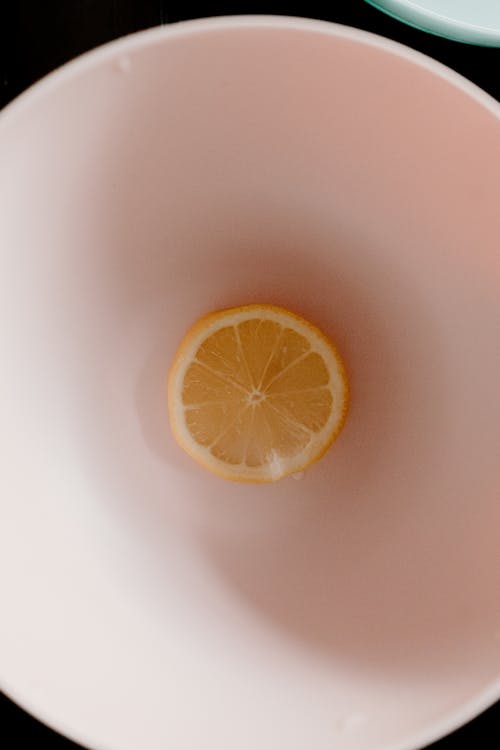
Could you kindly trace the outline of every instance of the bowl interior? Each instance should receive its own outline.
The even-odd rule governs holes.
[[[500,162],[498,117],[457,83],[393,45],[338,27],[295,21],[230,21],[198,23],[135,37],[80,61],[16,104],[0,125],[1,381],[4,400],[0,445],[2,451],[0,553],[4,614],[0,623],[0,660],[5,688],[43,718],[87,744],[122,750],[201,747],[208,736],[214,747],[362,748],[408,747],[463,717],[487,690],[498,690],[500,639],[498,530],[500,526],[498,457],[500,444],[498,323],[499,313]],[[264,300],[293,309],[320,325],[336,342],[345,359],[352,389],[351,412],[337,445],[300,482],[289,479],[271,486],[235,485],[208,475],[180,451],[169,432],[164,381],[179,338],[198,316],[217,307]]]

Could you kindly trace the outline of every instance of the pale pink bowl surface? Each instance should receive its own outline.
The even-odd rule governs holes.
[[[401,750],[420,746],[472,716],[500,696],[500,341],[500,107],[472,84],[417,53],[360,31],[312,21],[255,17],[194,22],[138,34],[85,56],[33,88],[0,117],[0,337],[2,406],[0,496],[0,678],[3,689],[36,715],[84,744],[103,750],[234,748],[238,750]],[[352,409],[337,445],[302,480],[261,487],[229,484],[207,474],[181,452],[168,431],[165,376],[179,339],[194,318],[214,307],[265,300],[294,309],[326,329],[344,354],[352,388]]]

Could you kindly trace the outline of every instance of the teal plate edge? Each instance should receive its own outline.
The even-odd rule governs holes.
[[[369,4],[387,15],[416,29],[454,41],[485,47],[500,47],[500,29],[496,31],[476,26],[469,25],[450,19],[431,15],[422,10],[413,8],[405,3],[394,7],[390,2],[386,3],[382,0],[364,0]]]

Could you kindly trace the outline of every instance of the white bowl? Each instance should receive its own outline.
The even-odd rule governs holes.
[[[1,361],[0,678],[6,692],[42,720],[88,746],[105,750],[233,748],[240,750],[387,750],[419,747],[473,716],[500,696],[499,417],[500,107],[484,93],[437,63],[394,43],[344,27],[297,19],[250,17],[197,21],[138,34],[93,52],[46,79],[8,108],[0,119],[0,341]],[[203,472],[176,446],[167,424],[165,380],[172,354],[189,323],[210,308],[264,300],[295,309],[323,327],[337,343],[347,363],[353,402],[345,429],[333,449],[301,482],[285,481],[266,487],[232,485]]]

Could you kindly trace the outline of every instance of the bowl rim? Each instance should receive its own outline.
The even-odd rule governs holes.
[[[70,79],[122,55],[144,47],[162,43],[167,38],[176,38],[194,35],[214,30],[225,30],[243,28],[276,28],[307,31],[329,36],[339,37],[368,45],[407,60],[443,79],[468,95],[500,119],[500,102],[472,81],[435,59],[413,48],[373,32],[342,24],[316,19],[282,15],[257,15],[232,15],[184,20],[132,33],[103,44],[75,57],[33,83],[10,102],[0,112],[0,138],[3,127],[14,117],[20,116],[24,110],[35,105],[38,100],[46,96]]]
[[[438,11],[427,9],[408,0],[366,0],[369,4],[393,18],[417,29],[448,39],[478,46],[483,46],[495,48],[500,46],[500,29],[490,28],[475,24],[464,22],[450,16],[441,15]]]
[[[500,121],[500,102],[465,77],[425,54],[407,46],[369,31],[327,21],[280,15],[229,15],[181,21],[136,32],[104,44],[78,56],[37,81],[20,94],[0,112],[0,147],[3,131],[20,117],[29,114],[30,110],[63,85],[90,70],[117,60],[136,50],[162,43],[169,39],[184,38],[214,31],[229,31],[240,28],[294,30],[353,41],[388,53],[412,63],[459,89]],[[479,691],[425,728],[404,739],[391,744],[386,750],[417,750],[445,736],[471,720],[500,700],[500,675]],[[64,720],[49,717],[37,708],[36,703],[0,678],[0,690],[13,702],[48,727],[85,747],[95,750],[105,750],[103,745],[96,746],[91,738],[67,725]]]

